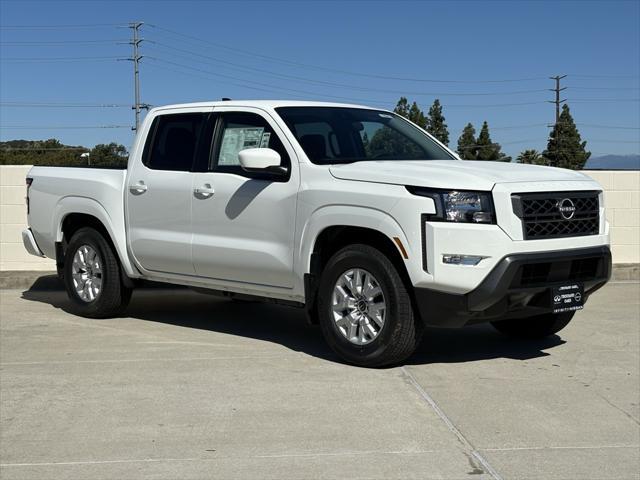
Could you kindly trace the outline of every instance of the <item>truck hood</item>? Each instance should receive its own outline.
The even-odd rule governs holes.
[[[436,160],[438,161],[365,161],[339,165],[332,165],[329,170],[335,178],[347,180],[449,189],[481,190],[490,191],[496,183],[551,181],[582,181],[590,179],[581,173],[571,170],[533,165],[488,161]]]

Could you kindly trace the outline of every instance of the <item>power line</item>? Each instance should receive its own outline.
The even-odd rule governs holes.
[[[129,108],[131,105],[123,104],[109,103],[105,104],[93,103],[66,103],[44,102],[0,102],[0,106],[7,107],[24,107],[31,108],[29,107],[56,108],[125,108]]]
[[[65,29],[63,30],[72,29],[97,28],[102,27],[119,27],[127,25],[125,24],[116,24],[103,23],[99,24],[88,24],[46,25],[0,25],[0,30],[9,30],[32,29],[36,30],[41,29]]]
[[[75,40],[53,41],[49,41],[45,42],[41,41],[18,41],[0,42],[0,46],[48,46],[71,45],[84,45],[107,44],[113,44],[127,40],[117,39],[112,40]]]
[[[36,129],[40,130],[67,129],[109,129],[130,128],[130,125],[109,125],[87,126],[62,126],[58,125],[42,126],[15,125],[4,125],[0,124],[0,130],[5,129]]]
[[[638,75],[608,75],[586,74],[582,74],[570,73],[569,75],[573,77],[592,78],[639,78],[640,76]]]
[[[340,83],[321,80],[317,80],[298,76],[285,74],[232,62],[215,57],[194,52],[176,47],[152,40],[145,40],[149,43],[161,46],[167,49],[210,60],[243,70],[263,73],[280,78],[284,78],[313,84],[339,88],[346,88],[361,91],[383,93],[389,93],[403,95],[426,96],[491,96],[514,95],[543,92],[547,89],[536,89],[515,91],[499,92],[427,92],[400,90],[392,90],[358,86],[358,85]],[[190,60],[182,55],[171,54],[183,59]]]
[[[621,102],[619,101],[628,102],[630,101],[635,102],[640,101],[640,98],[578,98],[574,99],[571,99],[571,102],[589,103],[590,102]]]
[[[118,56],[83,56],[79,57],[20,57],[0,58],[0,62],[13,63],[24,63],[35,62],[39,63],[46,62],[86,61],[93,61],[116,60],[122,57]]]
[[[574,90],[604,90],[627,91],[631,91],[640,90],[640,87],[593,87],[573,86],[568,87]]]
[[[90,150],[90,148],[84,147],[53,147],[49,148],[45,147],[44,148],[30,147],[32,148],[26,147],[8,147],[6,148],[0,148],[0,151],[8,152],[15,151],[34,151],[38,152],[49,151],[77,150]]]
[[[303,63],[286,59],[261,54],[225,45],[182,33],[153,24],[147,24],[148,26],[161,31],[227,50],[249,56],[277,62],[293,66],[349,75],[353,76],[373,78],[389,80],[434,83],[449,83],[468,84],[491,83],[503,83],[528,81],[544,79],[546,77],[535,77],[511,79],[479,80],[437,79],[411,78],[350,71]]]

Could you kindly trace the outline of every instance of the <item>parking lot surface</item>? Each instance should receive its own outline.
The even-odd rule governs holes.
[[[610,284],[596,294],[560,335],[538,342],[511,341],[485,325],[458,330],[428,330],[419,351],[404,366],[376,371],[343,365],[325,345],[318,328],[307,325],[302,311],[285,307],[228,301],[183,290],[137,290],[125,318],[90,320],[68,314],[66,294],[57,290],[0,291],[0,479],[246,478],[290,479],[311,478],[344,479],[638,479],[640,470],[640,284]]]

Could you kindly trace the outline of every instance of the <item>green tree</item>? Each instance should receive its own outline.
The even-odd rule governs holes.
[[[541,153],[534,149],[528,149],[523,151],[518,155],[517,159],[517,163],[528,164],[542,165],[546,165],[547,159],[543,157]]]
[[[445,122],[445,118],[442,113],[442,108],[439,99],[435,99],[428,113],[426,125],[426,130],[436,138],[446,145],[449,145],[449,133]]]
[[[52,166],[80,166],[86,163],[80,156],[83,152],[90,150],[81,146],[74,146],[66,145],[55,139],[49,139],[47,140],[9,140],[4,142],[0,142],[0,164],[9,165],[29,165]]]
[[[464,128],[458,140],[457,152],[462,160],[477,160],[477,150],[475,134],[475,129],[471,123],[468,123]]]
[[[408,99],[405,97],[401,97],[397,103],[396,107],[394,108],[394,112],[397,114],[402,116],[406,118],[409,118],[409,106]]]
[[[90,152],[90,162],[92,166],[110,167],[121,168],[126,168],[128,157],[127,149],[123,145],[113,142],[108,144],[97,144]]]
[[[412,159],[421,158],[424,154],[421,148],[413,142],[407,141],[406,137],[395,130],[384,126],[376,131],[368,143],[367,153],[370,157],[380,159]]]
[[[477,149],[476,158],[477,160],[510,162],[511,158],[502,153],[500,144],[493,142],[491,139],[489,131],[488,123],[484,121],[479,135],[477,139]]]
[[[418,106],[414,101],[409,111],[408,119],[423,129],[426,128],[427,120],[421,110]]]
[[[568,105],[564,103],[558,122],[554,126],[550,134],[547,147],[543,154],[548,160],[548,164],[552,166],[577,170],[582,169],[592,153],[586,150],[586,141],[582,141],[581,137],[575,124]]]

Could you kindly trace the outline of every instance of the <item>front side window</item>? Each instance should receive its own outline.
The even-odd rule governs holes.
[[[217,139],[217,147],[214,152],[212,167],[214,171],[234,173],[246,176],[256,176],[243,171],[239,160],[239,151],[250,148],[269,148],[279,153],[281,158],[281,165],[290,170],[290,159],[283,144],[274,130],[264,118],[257,114],[244,112],[231,112],[222,114]]]
[[[182,114],[167,114],[156,117],[150,130],[143,155],[143,164],[149,168],[157,170],[182,171],[190,171],[192,168],[202,130],[207,114],[203,113],[186,113]]]
[[[276,110],[290,129],[311,161],[317,164],[326,164],[349,163],[360,161],[387,160],[450,160],[455,158],[421,130],[397,115],[386,112],[366,109],[338,107],[281,107]]]

